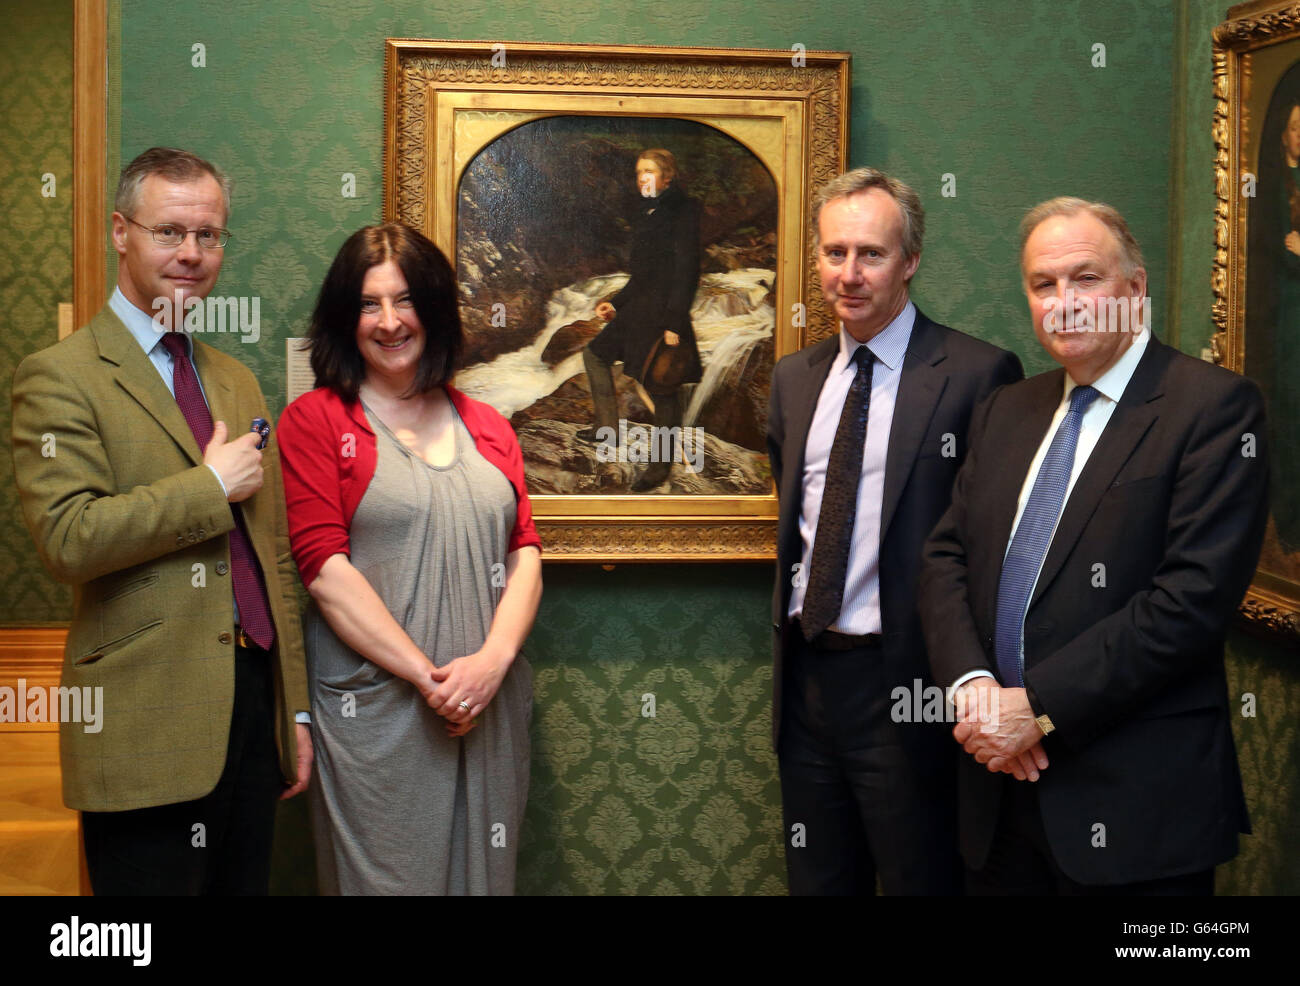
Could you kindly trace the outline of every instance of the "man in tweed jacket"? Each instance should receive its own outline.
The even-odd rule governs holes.
[[[102,688],[102,728],[92,733],[73,721],[59,724],[64,803],[81,811],[89,874],[96,894],[266,893],[276,801],[304,789],[310,775],[311,743],[308,729],[304,655],[275,437],[262,452],[249,428],[253,418],[271,418],[257,382],[245,365],[179,331],[182,316],[211,292],[222,264],[229,206],[228,183],[211,164],[184,151],[154,147],[127,166],[118,187],[111,240],[120,257],[118,286],[108,305],[71,337],[22,361],[14,379],[12,452],[23,514],[42,561],[57,580],[74,585],[74,608],[62,669],[63,686]]]

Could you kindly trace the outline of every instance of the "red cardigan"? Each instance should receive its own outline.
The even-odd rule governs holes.
[[[335,392],[323,386],[303,395],[286,408],[278,423],[277,440],[282,465],[291,549],[305,587],[313,584],[327,558],[339,552],[350,556],[349,532],[352,518],[374,474],[377,462],[376,437],[358,400],[346,404]],[[517,497],[516,519],[506,552],[531,545],[540,547],[525,486],[522,458],[517,439],[507,420],[489,405],[469,398],[448,384],[444,388],[484,458],[509,478]]]

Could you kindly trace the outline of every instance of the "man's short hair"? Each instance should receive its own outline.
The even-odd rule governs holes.
[[[675,158],[671,151],[660,148],[649,148],[641,151],[638,155],[637,160],[648,159],[655,162],[659,167],[665,181],[671,181],[675,179],[677,174],[677,166]]]
[[[221,187],[227,221],[230,215],[230,179],[212,163],[185,150],[167,147],[153,147],[141,153],[123,169],[117,187],[114,210],[124,216],[133,217],[139,205],[140,189],[144,180],[152,174],[176,183],[197,181],[206,175],[215,179]]]
[[[327,386],[348,403],[356,398],[367,371],[356,340],[365,275],[373,267],[392,260],[402,272],[416,314],[424,330],[424,345],[416,370],[411,395],[427,393],[452,380],[463,349],[463,334],[455,272],[441,250],[417,230],[397,222],[361,228],[347,239],[337,253],[322,284],[309,329],[310,361],[317,387]]]
[[[911,257],[921,254],[925,227],[925,213],[919,197],[915,191],[905,183],[874,168],[861,167],[839,175],[821,188],[815,196],[812,209],[812,225],[815,244],[820,245],[819,217],[822,210],[829,202],[875,188],[884,189],[898,204],[903,216],[902,246],[906,256]]]
[[[1023,273],[1025,247],[1030,236],[1037,227],[1050,218],[1060,216],[1065,217],[1086,213],[1097,219],[1112,233],[1120,248],[1124,277],[1132,278],[1138,269],[1145,269],[1145,264],[1140,247],[1122,215],[1110,205],[1069,196],[1061,196],[1043,202],[1030,209],[1022,220],[1020,228],[1020,261]]]

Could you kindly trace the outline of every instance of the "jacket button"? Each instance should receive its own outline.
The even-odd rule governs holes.
[[[219,576],[223,576],[227,574],[229,570],[229,567],[225,561],[219,561],[215,568],[216,572]]]
[[[232,639],[232,634],[227,631],[222,631],[218,636],[218,640],[222,645],[231,643]]]
[[[185,539],[183,534],[178,534],[177,539],[177,544],[183,546]]]
[[[206,536],[204,528],[199,528],[197,533],[199,538],[203,538]]]

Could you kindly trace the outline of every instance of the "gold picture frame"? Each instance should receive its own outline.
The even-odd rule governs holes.
[[[773,358],[782,356],[835,331],[815,281],[808,212],[814,190],[844,169],[846,162],[850,55],[837,52],[623,46],[387,39],[385,61],[384,217],[419,228],[453,260],[457,255],[458,193],[467,166],[491,142],[525,123],[550,117],[636,118],[695,121],[721,132],[751,151],[770,173],[776,185],[776,213]],[[534,513],[548,560],[597,561],[770,560],[775,557],[776,494],[768,482],[768,493],[751,495],[531,495]]]
[[[1286,126],[1294,110],[1295,150],[1300,149],[1300,51],[1300,3],[1256,2],[1234,6],[1212,35],[1214,106],[1212,131],[1215,144],[1215,249],[1212,276],[1214,333],[1210,346],[1215,362],[1258,381],[1268,401],[1274,488],[1268,530],[1254,580],[1239,610],[1246,629],[1293,643],[1300,642],[1300,502],[1300,451],[1293,436],[1300,435],[1300,406],[1292,395],[1298,388],[1289,371],[1300,369],[1300,305],[1300,274],[1286,270],[1292,265],[1300,272],[1300,190],[1295,181],[1300,156],[1288,151]]]

